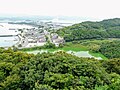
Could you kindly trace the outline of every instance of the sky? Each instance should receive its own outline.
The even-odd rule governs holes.
[[[99,19],[116,18],[120,18],[120,0],[0,0],[0,15],[31,15],[54,16],[72,16],[87,17]]]

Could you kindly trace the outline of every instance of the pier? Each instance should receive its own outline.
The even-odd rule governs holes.
[[[0,37],[12,37],[17,36],[19,35],[0,35]]]

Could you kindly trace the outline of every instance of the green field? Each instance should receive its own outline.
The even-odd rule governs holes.
[[[109,59],[102,54],[101,53],[89,52],[92,56],[99,57],[100,57],[104,60],[108,60]]]
[[[52,49],[54,48],[48,49],[42,49],[40,50],[45,50],[49,52],[53,52],[61,50],[66,51],[71,51],[69,50],[77,52],[82,51],[89,51],[89,55],[90,54],[95,57],[100,57],[104,60],[107,60],[107,58],[103,55],[101,53],[97,53],[90,51],[88,47],[79,43],[75,43],[73,44],[72,42],[68,42],[70,43],[66,43],[62,48],[58,48]],[[86,41],[86,43],[97,43],[100,41],[95,41],[97,40],[93,41]],[[39,50],[28,50],[30,51],[26,51],[24,52],[28,52],[32,53],[33,51],[33,53],[37,51],[41,51]]]
[[[80,51],[88,51],[88,48],[87,47],[80,44],[77,44],[67,43],[64,47],[60,48],[50,49],[46,49],[49,51],[54,51],[59,50],[70,51],[68,50],[77,51],[75,52]]]

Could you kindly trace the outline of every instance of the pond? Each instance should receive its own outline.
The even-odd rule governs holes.
[[[78,57],[90,58],[94,58],[99,60],[103,60],[102,59],[101,57],[97,57],[93,56],[88,52],[90,51],[79,51],[77,52],[69,50],[70,51],[66,51],[66,53],[68,53],[74,55]],[[27,51],[27,53],[34,54],[40,53],[40,54],[45,52],[46,53],[50,51],[47,50],[37,50],[33,51]],[[53,52],[51,53],[53,53],[61,51],[62,50],[57,50]]]

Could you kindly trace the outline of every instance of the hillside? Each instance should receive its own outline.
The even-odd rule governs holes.
[[[91,39],[97,39],[112,38],[120,38],[120,18],[116,18],[112,19],[105,20],[98,22],[94,22],[88,21],[77,24],[74,24],[74,25],[63,28],[57,31],[58,34],[64,37],[65,41],[69,42],[70,41],[78,40]]]

